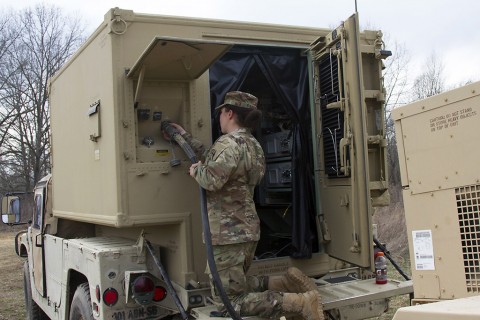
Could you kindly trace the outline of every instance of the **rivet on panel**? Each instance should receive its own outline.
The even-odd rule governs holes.
[[[444,101],[447,102],[448,102],[448,98],[445,98]]]

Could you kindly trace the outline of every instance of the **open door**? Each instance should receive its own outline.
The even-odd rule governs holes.
[[[155,37],[127,74],[127,78],[134,78],[146,76],[148,79],[163,80],[192,80],[197,78],[207,70],[209,66],[230,49],[231,44],[218,41],[204,41],[166,37]]]
[[[129,78],[137,80],[137,88],[135,94],[135,102],[137,102],[140,95],[144,79],[149,80],[157,80],[180,81],[193,80],[199,77],[219,58],[232,47],[232,44],[216,41],[204,41],[166,37],[156,37],[148,46],[127,74],[127,78]]]
[[[360,35],[356,13],[325,37],[320,37],[311,46],[311,72],[314,80],[312,84],[312,115],[314,144],[316,189],[323,244],[327,253],[333,257],[363,267],[372,267],[373,259],[373,240],[371,220],[374,206],[388,204],[388,197],[385,164],[384,96],[381,78],[382,59],[389,55],[382,49],[381,32],[365,31]]]
[[[43,179],[37,183],[34,193],[34,203],[32,224],[30,228],[32,257],[31,262],[32,263],[31,268],[33,274],[34,286],[42,297],[46,297],[47,290],[46,285],[45,262],[44,236],[45,222],[45,208],[47,193],[47,188],[50,175],[47,179]]]

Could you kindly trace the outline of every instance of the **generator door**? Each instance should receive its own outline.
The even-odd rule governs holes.
[[[134,65],[127,74],[127,78],[159,80],[192,80],[197,78],[207,70],[209,66],[225,53],[231,46],[231,44],[217,41],[204,41],[164,37],[156,37],[145,50]]]
[[[315,163],[315,171],[318,215],[321,228],[321,242],[330,256],[363,267],[372,267],[373,259],[373,240],[371,219],[374,206],[388,205],[388,195],[385,165],[384,92],[382,85],[382,60],[390,53],[384,50],[380,32],[370,31],[359,32],[358,16],[355,14],[326,36],[318,38],[311,46],[310,50],[313,81],[312,114]]]

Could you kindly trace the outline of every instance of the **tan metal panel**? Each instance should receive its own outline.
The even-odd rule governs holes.
[[[451,299],[476,295],[480,290],[478,262],[480,251],[480,235],[477,230],[480,213],[480,175],[478,169],[478,142],[480,138],[478,127],[480,123],[480,81],[394,110],[393,116],[395,120],[398,147],[401,169],[405,212],[414,287],[415,298],[429,300]],[[419,238],[418,233],[425,233],[426,239]]]
[[[404,151],[399,156],[407,162],[404,176],[408,176],[408,182],[402,183],[404,185],[408,184],[413,193],[419,193],[451,188],[457,186],[480,182],[480,174],[478,170],[471,170],[478,165],[478,152],[476,146],[480,140],[480,131],[478,127],[480,120],[480,83],[475,83],[469,86],[462,88],[395,110],[394,117],[401,122],[402,135],[398,138]]]
[[[419,305],[409,307],[399,308],[392,320],[409,320],[413,319],[432,320],[449,320],[453,319],[472,320],[476,320],[479,318],[480,310],[480,296],[460,299],[449,301],[444,301]]]

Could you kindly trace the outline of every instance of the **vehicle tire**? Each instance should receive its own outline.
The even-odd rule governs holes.
[[[44,312],[32,298],[32,293],[30,277],[29,270],[28,261],[25,261],[24,266],[24,293],[26,309],[26,320],[47,320],[48,318]]]
[[[70,309],[70,320],[93,320],[93,314],[90,294],[89,287],[88,283],[81,283],[77,288],[73,297],[72,303]]]

